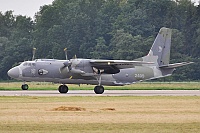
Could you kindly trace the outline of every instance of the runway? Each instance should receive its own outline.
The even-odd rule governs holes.
[[[33,91],[30,90],[26,91],[0,91],[0,96],[55,96],[53,97],[58,96],[200,96],[200,90],[104,90],[106,91],[102,94],[95,94],[93,90],[68,90],[70,91],[66,94],[60,94],[57,90],[49,91]]]

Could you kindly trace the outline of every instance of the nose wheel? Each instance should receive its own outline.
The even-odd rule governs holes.
[[[96,94],[103,94],[104,90],[104,87],[100,85],[99,86],[95,86],[94,91]]]
[[[59,92],[62,93],[67,93],[68,91],[68,87],[65,85],[60,85],[58,89]]]

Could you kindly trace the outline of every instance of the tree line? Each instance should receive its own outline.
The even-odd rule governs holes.
[[[196,6],[189,0],[54,0],[52,4],[43,6],[40,9],[36,14],[34,20],[29,17],[20,15],[14,16],[12,11],[8,11],[4,13],[0,12],[0,80],[8,80],[7,71],[12,67],[25,60],[31,60],[33,47],[37,47],[36,58],[44,58],[65,59],[63,49],[68,47],[68,57],[73,58],[74,54],[81,58],[115,59],[132,60],[147,54],[158,32],[161,27],[167,27],[173,29],[172,32],[171,63],[186,61],[192,61],[196,64],[182,67],[177,69],[174,76],[164,79],[170,81],[195,81],[200,79],[200,69],[199,71],[200,61],[199,57],[200,49],[200,6]]]

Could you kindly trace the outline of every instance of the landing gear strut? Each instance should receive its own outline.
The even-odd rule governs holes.
[[[102,81],[101,76],[101,70],[98,70],[98,74],[99,74],[96,78],[98,82],[98,84],[99,85],[95,86],[94,91],[96,94],[103,94],[104,90],[104,88],[101,84],[101,79]]]
[[[102,94],[104,91],[104,87],[100,85],[96,86],[95,85],[94,92],[97,94]]]
[[[21,87],[22,90],[28,90],[29,86],[27,84],[23,84]]]
[[[62,93],[67,93],[68,91],[68,87],[65,85],[60,85],[58,89],[59,92]]]

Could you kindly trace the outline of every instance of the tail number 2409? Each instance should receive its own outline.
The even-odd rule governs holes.
[[[144,79],[145,77],[145,75],[143,74],[135,74],[135,78],[137,78]]]

